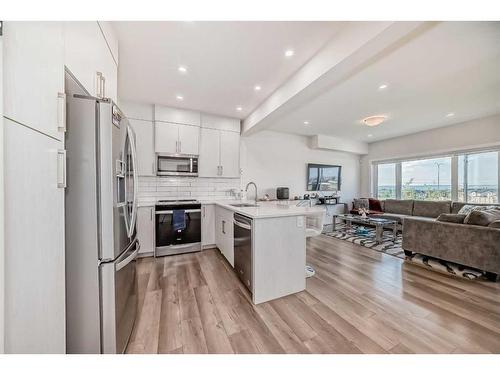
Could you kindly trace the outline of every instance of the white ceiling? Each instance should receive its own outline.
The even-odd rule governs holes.
[[[119,67],[119,97],[125,100],[186,108],[222,115],[244,118],[306,62],[344,25],[340,22],[161,22],[113,22],[119,41],[120,62]],[[284,57],[284,51],[290,48],[296,52],[292,58]],[[180,74],[177,69],[181,65],[188,68],[187,74]],[[260,85],[263,89],[254,92],[254,85]],[[235,110],[238,105],[244,107],[241,112]],[[176,95],[182,95],[184,100],[178,101]]]
[[[288,108],[268,126],[274,130],[307,135],[320,134],[333,135],[366,142],[371,142],[443,126],[500,112],[500,22],[443,22],[402,41],[397,48],[386,51],[349,78],[333,84],[324,92],[296,108]],[[373,115],[387,115],[389,120],[377,127],[370,128],[360,123],[361,118]],[[380,84],[388,84],[387,90],[378,90]],[[450,112],[456,114],[451,117],[445,116]],[[303,121],[309,121],[310,125],[304,126]]]

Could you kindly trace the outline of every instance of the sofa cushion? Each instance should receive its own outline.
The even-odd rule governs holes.
[[[353,201],[353,209],[359,210],[361,208],[369,209],[369,202],[368,198],[355,198]]]
[[[463,224],[466,217],[466,215],[460,214],[440,214],[437,219],[437,221],[444,222],[448,222],[460,224]]]
[[[404,215],[412,215],[413,209],[413,205],[414,201],[412,200],[404,200],[386,199],[385,202],[384,210],[386,213],[390,213]]]
[[[380,200],[373,198],[369,198],[369,210],[372,211],[383,212],[382,206]]]
[[[489,224],[495,221],[500,220],[500,209],[492,209],[488,210],[474,210],[469,213],[464,220],[464,224],[484,226],[489,226]]]
[[[426,217],[437,218],[441,213],[449,214],[451,211],[451,201],[429,201],[415,200],[413,207],[413,216],[421,216]]]
[[[490,228],[496,228],[500,229],[500,220],[496,220],[492,222],[487,226]]]

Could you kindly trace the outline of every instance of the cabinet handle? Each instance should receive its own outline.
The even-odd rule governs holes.
[[[105,98],[106,97],[105,90],[105,86],[106,80],[104,76],[103,75],[101,79],[102,87],[102,98]]]
[[[65,189],[67,187],[66,168],[66,150],[63,150],[59,149],[61,150],[57,150],[57,187]]]
[[[223,219],[222,224],[222,233],[225,234],[226,234],[225,229],[225,222]]]
[[[223,166],[221,165],[220,167],[221,171],[220,175],[223,176]]]
[[[58,131],[62,132],[66,132],[66,94],[64,93],[59,92],[57,96],[58,106]]]
[[[203,218],[207,217],[206,216],[205,212],[206,208],[205,206],[202,207],[203,213]]]
[[[152,173],[154,176],[155,172],[155,163],[153,160],[152,165]]]
[[[179,153],[183,152],[182,151],[181,141],[179,141]]]
[[[102,92],[102,76],[103,76],[101,72],[96,72],[96,95],[98,98],[102,98],[103,97]]]
[[[150,218],[152,222],[153,220],[153,208],[150,208]]]

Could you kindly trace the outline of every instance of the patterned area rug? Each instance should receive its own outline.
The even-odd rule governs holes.
[[[394,242],[392,236],[392,231],[386,230],[383,235],[381,244],[377,244],[375,240],[375,228],[352,224],[352,230],[346,231],[345,224],[336,224],[336,231],[331,231],[331,225],[325,227],[323,234],[329,236],[347,241],[387,254],[409,261],[417,265],[436,271],[468,279],[484,278],[484,272],[478,270],[465,267],[461,265],[445,261],[420,254],[413,254],[411,258],[406,257],[402,248],[402,234],[399,232]]]
[[[401,259],[405,259],[404,251],[401,246],[402,244],[402,236],[399,232],[394,242],[392,236],[392,231],[386,230],[383,234],[381,243],[377,244],[375,240],[375,228],[366,226],[357,225],[353,224],[351,230],[347,231],[344,229],[346,228],[345,224],[337,224],[335,231],[331,232],[331,225],[325,227],[328,229],[322,233],[324,234],[333,237],[351,242],[381,252],[397,257]]]

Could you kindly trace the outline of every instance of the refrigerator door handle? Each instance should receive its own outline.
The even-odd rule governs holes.
[[[140,249],[140,244],[136,239],[136,248],[133,252],[133,253],[128,256],[128,257],[117,263],[116,262],[115,268],[116,272],[117,272],[125,267],[134,260],[135,260],[137,256]]]
[[[130,142],[132,156],[133,174],[133,186],[134,184],[132,214],[131,221],[129,229],[129,237],[132,237],[135,227],[136,220],[137,216],[137,191],[138,187],[137,164],[137,159],[135,144],[134,133],[131,127],[128,125],[128,130]]]

